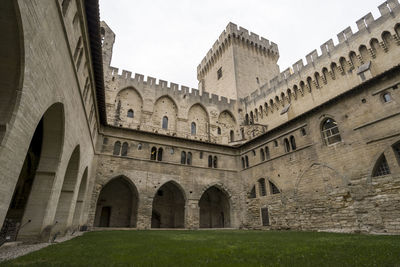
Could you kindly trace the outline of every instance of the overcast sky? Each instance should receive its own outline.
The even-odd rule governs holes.
[[[198,65],[230,21],[278,44],[280,55],[279,63],[281,72],[313,50],[320,47],[320,45],[331,38],[337,43],[336,34],[348,26],[352,27],[354,33],[357,29],[355,21],[371,11],[375,18],[380,17],[377,7],[384,0],[334,0],[330,1],[318,0],[201,0],[194,1],[184,0],[100,0],[101,16],[116,34],[116,41],[113,53],[112,66],[176,83],[194,88],[198,88],[196,71]]]

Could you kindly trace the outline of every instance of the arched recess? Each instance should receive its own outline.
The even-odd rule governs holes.
[[[123,176],[119,176],[109,181],[101,190],[97,202],[94,226],[97,227],[112,227],[116,228],[127,227],[136,227],[137,222],[138,202],[139,197],[136,186],[127,178]]]
[[[11,123],[13,113],[18,106],[22,89],[24,68],[24,51],[23,34],[21,18],[17,1],[11,0],[1,0],[0,17],[0,30],[1,34],[0,51],[0,133],[0,145],[7,130],[7,125]]]
[[[120,121],[125,121],[128,123],[135,123],[139,124],[141,120],[141,116],[143,107],[143,99],[139,92],[133,87],[129,87],[124,89],[123,89],[118,93],[116,98],[115,103],[121,103],[119,110],[115,111],[121,113],[116,115],[122,120]],[[128,118],[128,111],[132,111],[133,116]]]
[[[202,105],[198,104],[194,104],[189,110],[188,115],[188,124],[189,128],[193,121],[196,125],[196,135],[200,136],[201,137],[206,137],[208,136],[209,122],[209,116],[206,110]]]
[[[153,200],[152,213],[151,228],[185,228],[185,204],[186,200],[185,195],[183,189],[175,182],[171,181],[166,183],[158,189],[155,195]]]
[[[34,133],[22,168],[20,172],[19,178],[16,184],[3,227],[7,227],[7,224],[12,229],[17,229],[22,226],[18,233],[19,237],[27,237],[38,236],[47,225],[51,223],[46,216],[50,198],[52,193],[55,179],[58,169],[63,144],[64,132],[64,111],[62,103],[57,103],[49,107],[38,123]]]
[[[225,138],[228,143],[230,139],[230,135],[231,131],[235,131],[236,127],[236,121],[233,115],[229,111],[225,110],[226,111],[221,112],[218,118],[218,124],[221,129],[221,133],[224,138],[225,136]]]
[[[84,202],[86,194],[87,184],[88,170],[87,166],[86,168],[83,175],[82,176],[78,192],[77,200],[76,201],[73,219],[73,226],[80,226],[81,224],[81,219],[84,206]]]
[[[72,209],[72,202],[74,195],[77,182],[79,169],[80,165],[80,146],[78,145],[71,154],[65,174],[56,212],[55,219],[56,228],[64,230],[66,226],[70,226],[73,214]]]
[[[322,196],[327,196],[334,190],[338,188],[342,188],[347,186],[348,182],[347,178],[341,175],[334,169],[324,164],[320,163],[314,163],[297,179],[295,187],[295,193],[309,198],[319,198]]]
[[[200,214],[200,228],[228,228],[231,226],[230,201],[227,193],[222,190],[216,186],[212,186],[205,191],[201,197],[199,202]]]
[[[162,123],[163,117],[167,117],[168,119],[168,131],[176,131],[177,125],[177,119],[178,109],[176,104],[171,97],[167,96],[162,96],[155,102],[153,115],[152,116],[152,123],[154,127],[161,129],[162,127]]]

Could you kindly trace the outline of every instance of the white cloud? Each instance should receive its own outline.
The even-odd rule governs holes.
[[[379,16],[377,7],[383,0],[338,0],[334,1],[306,0],[301,1],[289,0],[274,1],[270,0],[205,0],[199,1],[177,0],[152,0],[142,1],[120,0],[100,0],[101,19],[106,21],[117,35],[114,51],[112,65],[119,68],[197,88],[197,66],[228,23],[233,22],[278,44],[281,56],[279,62],[282,71],[331,38],[337,43],[336,34],[350,25],[356,31],[355,21],[369,12],[373,12],[375,18]]]

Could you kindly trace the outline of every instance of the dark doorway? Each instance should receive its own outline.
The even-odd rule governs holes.
[[[165,184],[157,191],[153,201],[153,206],[151,226],[153,228],[184,228],[185,210],[185,200],[184,195],[180,188],[173,182],[170,182]]]
[[[225,228],[230,227],[230,207],[229,200],[227,194],[215,186],[208,189],[202,196],[199,202],[200,212],[200,228]]]
[[[99,226],[102,227],[109,227],[110,225],[111,207],[102,207],[100,219],[100,223]]]
[[[131,227],[136,227],[138,204],[138,195],[136,187],[125,177],[122,176],[117,178],[113,179],[104,186],[101,191],[98,199],[94,225],[97,227],[114,227],[118,228]],[[104,223],[106,220],[106,214],[108,217],[108,224]]]

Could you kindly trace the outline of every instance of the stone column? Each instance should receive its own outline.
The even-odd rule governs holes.
[[[198,229],[199,227],[199,219],[200,209],[198,205],[199,200],[197,199],[189,199],[188,202],[186,209],[186,218],[185,227],[188,229]]]

